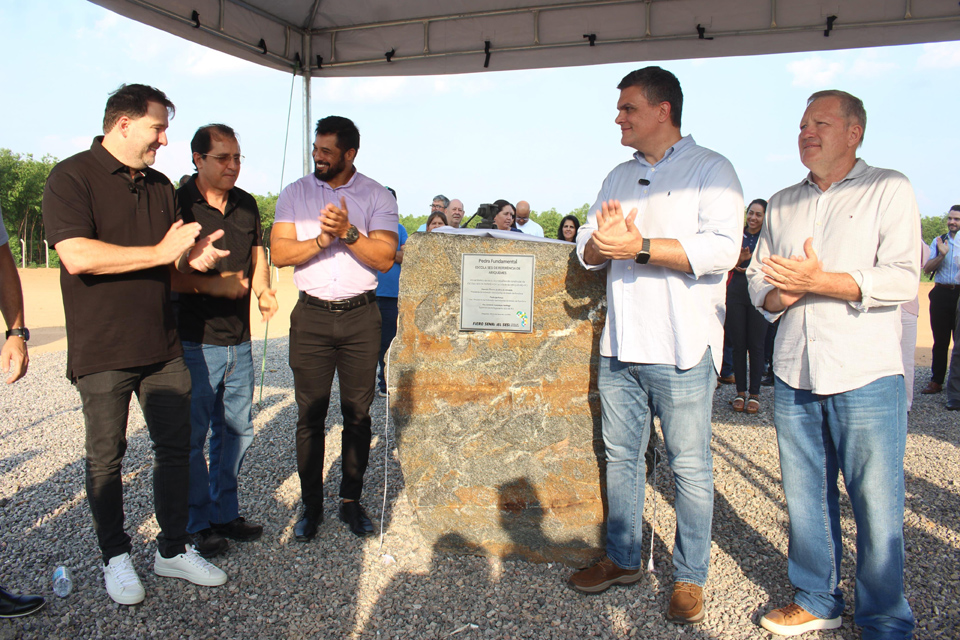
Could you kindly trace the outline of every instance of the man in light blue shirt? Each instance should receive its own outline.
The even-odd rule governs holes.
[[[377,395],[386,398],[387,390],[385,355],[397,333],[399,280],[404,249],[408,234],[403,225],[398,223],[398,247],[395,253],[394,264],[388,272],[379,274],[376,293],[382,321],[380,347],[378,364]],[[396,198],[396,191],[389,187],[385,188]]]
[[[957,305],[960,298],[960,248],[957,233],[960,228],[960,205],[954,205],[947,214],[948,233],[934,238],[930,245],[930,258],[924,266],[924,272],[934,275],[934,286],[929,293],[930,307],[930,321],[934,342],[932,350],[931,380],[921,393],[926,394],[939,393],[942,389],[947,367],[947,357],[952,333],[955,326]]]
[[[608,314],[600,345],[598,384],[601,400],[608,507],[606,558],[569,578],[573,588],[595,594],[614,585],[635,583],[642,577],[641,540],[644,482],[644,454],[655,414],[660,418],[667,454],[675,476],[677,527],[673,557],[675,586],[666,617],[674,624],[700,623],[705,614],[702,591],[708,575],[713,505],[713,477],[710,445],[712,399],[722,355],[726,273],[737,263],[740,249],[744,205],[740,183],[730,161],[680,133],[683,94],[676,76],[658,67],[649,67],[629,73],[621,82],[616,122],[621,128],[621,144],[636,149],[633,159],[618,166],[607,176],[586,223],[578,232],[577,253],[584,268],[607,271]]]

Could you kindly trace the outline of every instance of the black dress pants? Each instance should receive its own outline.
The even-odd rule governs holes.
[[[381,318],[377,304],[370,303],[345,311],[329,311],[300,300],[291,313],[289,362],[293,372],[298,414],[296,437],[297,462],[303,503],[308,507],[321,508],[323,503],[323,478],[325,442],[325,424],[334,373],[338,375],[343,422],[342,445],[342,477],[339,494],[341,498],[357,500],[361,497],[364,474],[367,466],[371,439],[371,421],[369,410],[374,394],[380,342]]]
[[[749,395],[759,395],[761,378],[764,372],[764,345],[769,324],[758,310],[753,305],[750,301],[745,274],[735,273],[727,288],[726,313],[724,333],[732,348],[733,371],[736,381],[737,393],[748,392],[747,377],[747,356],[749,352]]]
[[[131,539],[124,529],[122,462],[127,446],[126,431],[131,393],[135,393],[139,401],[154,449],[153,480],[155,511],[160,530],[157,542],[161,556],[172,557],[183,552],[189,539],[187,534],[189,477],[191,377],[181,356],[169,361],[141,367],[88,374],[78,378],[77,387],[81,397],[86,431],[86,492],[104,562],[131,550]]]
[[[948,358],[947,357],[952,333],[955,327],[956,311],[960,294],[960,286],[945,286],[937,284],[929,292],[931,328],[934,342],[932,352],[931,381],[942,385],[946,374]]]
[[[398,298],[392,297],[383,297],[377,296],[377,304],[381,315],[382,323],[380,346],[378,361],[378,375],[377,380],[380,390],[385,392],[387,388],[385,364],[385,355],[397,333],[398,315]]]

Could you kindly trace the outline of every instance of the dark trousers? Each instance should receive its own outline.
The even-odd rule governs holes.
[[[947,353],[950,345],[951,335],[955,326],[957,304],[960,297],[960,287],[950,287],[935,285],[929,293],[930,309],[930,320],[934,343],[932,353],[931,381],[943,385],[947,367]]]
[[[377,379],[379,387],[381,391],[386,391],[385,355],[397,333],[398,309],[398,299],[390,297],[381,297],[377,296],[377,303],[381,314],[382,324],[380,346],[378,364],[378,375]]]
[[[363,477],[368,463],[371,434],[370,405],[373,399],[380,342],[381,319],[377,305],[368,304],[346,311],[330,311],[299,301],[291,314],[289,362],[293,373],[298,415],[296,438],[297,461],[303,504],[309,507],[322,507],[325,424],[334,373],[338,375],[343,422],[342,443],[342,477],[339,496],[346,499],[359,499],[362,491]]]
[[[764,345],[764,358],[767,369],[772,372],[772,363],[774,351],[775,340],[780,321],[780,317],[772,323],[768,323]]]
[[[126,433],[131,392],[137,395],[154,449],[153,479],[155,512],[161,530],[157,540],[160,555],[171,557],[184,552],[187,535],[190,434],[191,377],[181,356],[167,362],[121,370],[100,372],[78,377],[77,387],[81,397],[86,431],[86,493],[104,562],[131,550],[131,539],[124,529],[122,462],[127,446]]]
[[[727,289],[725,328],[725,340],[729,341],[732,351],[733,372],[736,380],[737,393],[748,392],[747,377],[747,354],[749,353],[750,361],[749,394],[758,396],[760,389],[760,383],[764,370],[764,344],[769,324],[750,301],[745,275],[739,273],[734,275]]]
[[[960,300],[958,300],[958,305],[956,311],[956,323],[953,335],[954,347],[950,361],[949,374],[947,378],[947,402],[953,405],[960,405],[960,349],[957,348],[958,341],[960,341]]]

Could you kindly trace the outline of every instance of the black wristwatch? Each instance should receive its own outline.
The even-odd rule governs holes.
[[[29,341],[30,335],[29,329],[24,327],[22,328],[17,328],[6,331],[6,338],[8,339],[12,336],[17,336],[22,338],[25,342]]]
[[[358,240],[360,236],[360,232],[354,225],[350,225],[350,226],[346,234],[342,239],[345,244],[350,245],[354,243]]]
[[[641,247],[640,251],[636,253],[635,258],[635,263],[640,264],[647,264],[650,259],[650,240],[647,238],[643,238]]]

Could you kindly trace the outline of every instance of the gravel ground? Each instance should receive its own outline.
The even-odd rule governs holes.
[[[339,402],[331,405],[326,464],[328,471],[326,520],[314,542],[302,545],[291,538],[299,497],[293,434],[296,414],[285,340],[270,341],[263,401],[255,410],[256,439],[248,454],[241,479],[243,514],[266,527],[260,542],[236,543],[216,562],[231,578],[223,588],[206,588],[152,574],[156,524],[152,506],[150,445],[138,407],[132,405],[125,467],[127,529],[134,539],[134,560],[147,591],[147,600],[135,607],[116,606],[106,595],[83,485],[83,428],[79,396],[64,378],[65,352],[34,356],[27,378],[0,393],[0,580],[12,590],[47,595],[49,605],[33,617],[0,621],[0,639],[13,638],[547,638],[771,638],[755,624],[766,609],[788,602],[792,594],[786,574],[786,515],[767,388],[759,416],[736,415],[728,408],[732,387],[718,389],[713,410],[716,495],[711,572],[706,591],[708,613],[704,624],[686,629],[666,623],[663,616],[672,585],[673,487],[669,471],[662,464],[657,494],[656,572],[635,585],[588,598],[565,588],[568,567],[434,553],[423,541],[405,493],[395,449],[384,440],[385,400],[374,402],[375,436],[365,502],[372,517],[383,523],[384,537],[358,540],[336,519],[335,496],[339,481]],[[960,497],[957,416],[942,410],[943,396],[916,396],[906,454],[906,584],[921,638],[960,638]],[[849,601],[842,629],[823,638],[857,638],[852,616],[854,526],[848,503],[844,503],[844,591]],[[63,600],[51,594],[51,575],[59,563],[73,570],[75,590]],[[381,513],[385,449],[387,456],[386,511]],[[929,370],[917,369],[918,389],[928,379]],[[254,357],[259,364],[263,342],[255,340]],[[653,492],[648,492],[646,527],[650,521]]]

